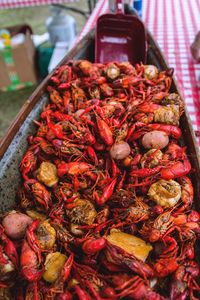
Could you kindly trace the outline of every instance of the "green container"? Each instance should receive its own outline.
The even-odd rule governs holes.
[[[54,49],[49,43],[50,42],[46,42],[37,47],[37,62],[39,74],[42,79],[48,75],[48,68],[51,57]]]

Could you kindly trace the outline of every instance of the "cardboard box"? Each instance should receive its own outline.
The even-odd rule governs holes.
[[[32,31],[31,31],[29,26],[17,26],[18,30],[15,30],[7,28],[11,34],[11,37],[16,37],[14,36],[21,34],[20,38],[17,44],[17,38],[13,44],[11,38],[11,45],[0,50],[0,90],[5,91],[10,90],[14,90],[22,88],[26,86],[30,86],[36,83],[37,79],[35,67],[35,48],[31,36]]]

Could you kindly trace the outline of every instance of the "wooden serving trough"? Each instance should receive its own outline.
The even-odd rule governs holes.
[[[36,130],[33,120],[38,119],[43,107],[48,100],[48,96],[46,92],[46,87],[53,72],[47,76],[25,103],[14,121],[9,128],[6,134],[0,143],[0,211],[5,211],[12,208],[15,204],[15,194],[20,182],[20,174],[18,170],[20,161],[27,147],[27,136],[34,133]],[[193,170],[191,176],[195,192],[195,208],[199,211],[200,187],[200,163],[198,150],[190,121],[186,109],[186,111],[181,118],[180,126],[183,133],[183,137],[182,141],[183,145],[187,146],[187,150]],[[70,60],[85,59],[89,60],[93,62],[94,60],[95,31],[93,30],[72,49],[65,57],[59,65],[62,65]],[[157,66],[161,71],[169,68],[158,46],[148,31],[147,33],[148,50],[147,59],[147,64],[152,64]],[[173,82],[171,92],[179,93],[179,89],[174,79]],[[127,13],[131,13],[130,9]]]

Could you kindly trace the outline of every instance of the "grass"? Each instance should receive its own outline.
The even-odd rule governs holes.
[[[23,22],[28,24],[32,27],[35,34],[41,34],[45,32],[45,27],[44,22],[47,17],[48,17],[49,13],[49,7],[47,6],[41,7],[43,6],[39,7],[34,7],[20,8],[14,9],[0,10],[0,26],[1,28],[9,26],[14,26]]]
[[[50,14],[50,6],[39,6],[35,7],[20,8],[14,9],[0,10],[0,28],[4,28],[9,26],[13,26],[19,24],[26,23],[30,25],[32,29],[34,34],[41,34],[46,32],[45,22]],[[0,138],[4,135],[8,127],[17,114],[23,104],[28,98],[36,87],[35,86],[12,92],[0,92]],[[73,16],[76,20],[77,28],[77,32],[79,33],[85,22],[85,18],[78,14],[67,11],[65,12]],[[86,11],[88,10],[87,1],[81,0],[81,1],[73,3],[66,4],[66,6],[71,6],[75,7],[80,8]]]
[[[22,89],[15,92],[4,92],[0,93],[0,133],[1,137],[3,136],[11,122],[13,120],[23,104],[28,98],[35,88],[35,85],[31,87]]]
[[[45,32],[46,30],[45,24],[45,20],[47,19],[50,14],[50,12],[51,6],[37,6],[35,7],[29,7],[13,9],[0,10],[0,28],[3,28],[9,26],[13,26],[18,24],[25,23],[29,24],[32,28],[34,33],[37,34],[41,34]],[[78,32],[81,29],[85,21],[85,18],[78,14],[70,11],[66,11],[66,13],[68,13],[74,17],[76,19]],[[66,8],[68,6],[72,6],[87,11],[88,9],[86,0],[80,0],[77,2],[66,4],[65,3]]]

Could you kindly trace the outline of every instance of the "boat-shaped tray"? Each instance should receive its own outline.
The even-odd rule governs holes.
[[[37,120],[43,107],[48,102],[48,96],[45,91],[50,77],[52,76],[53,72],[42,81],[42,82],[24,104],[17,116],[9,128],[6,134],[0,142],[0,211],[2,212],[12,208],[15,204],[15,197],[16,191],[20,183],[20,176],[18,168],[23,155],[27,147],[27,136],[34,133],[36,130],[33,120]],[[185,113],[181,116],[180,126],[183,133],[182,143],[187,147],[187,150],[193,170],[191,177],[195,192],[195,208],[199,211],[200,187],[200,163],[198,150],[195,139],[190,120],[186,109]],[[89,34],[82,39],[65,57],[58,65],[62,65],[72,59],[86,59],[94,62],[95,31],[93,29]],[[147,41],[148,45],[147,64],[152,64],[157,66],[161,71],[169,68],[157,44],[149,32],[147,32]],[[177,84],[173,78],[173,81],[171,91],[180,94]],[[133,13],[130,9],[126,13]]]

